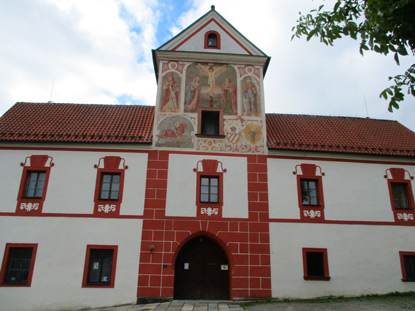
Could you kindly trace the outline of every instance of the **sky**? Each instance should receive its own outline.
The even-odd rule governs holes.
[[[327,9],[331,9],[336,1],[308,0],[221,0],[0,0],[0,116],[16,102],[39,102],[141,105],[155,105],[157,88],[153,65],[151,50],[156,49],[210,10],[211,6],[247,38],[271,58],[264,81],[265,109],[267,113],[279,113],[357,117],[396,120],[415,132],[415,99],[408,95],[400,109],[392,113],[387,111],[387,101],[379,98],[380,92],[391,84],[387,77],[403,73],[415,60],[413,55],[401,58],[401,66],[397,66],[392,56],[384,56],[368,51],[363,57],[359,53],[359,42],[348,38],[336,42],[334,47],[328,47],[315,38],[308,42],[305,38],[291,40],[292,30],[299,16],[299,12],[306,13],[324,3]]]

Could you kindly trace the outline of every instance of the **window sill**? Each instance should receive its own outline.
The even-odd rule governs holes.
[[[415,282],[415,279],[400,279],[404,282]]]
[[[226,138],[226,135],[211,135],[199,134],[195,134],[196,137],[205,138],[213,138],[222,139]]]
[[[304,276],[304,280],[320,281],[329,281],[330,279],[329,275],[328,277],[318,277]]]
[[[2,282],[4,283],[0,283],[0,287],[30,287],[31,285],[32,284],[24,283],[12,283]]]
[[[114,284],[85,284],[81,287],[86,288],[114,288]]]

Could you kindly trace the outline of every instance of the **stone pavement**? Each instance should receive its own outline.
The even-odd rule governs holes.
[[[158,303],[149,304],[133,305],[127,305],[115,307],[110,307],[90,309],[81,309],[84,311],[90,310],[91,311],[243,311],[244,309],[237,304],[232,302],[193,301],[170,301],[172,302]]]

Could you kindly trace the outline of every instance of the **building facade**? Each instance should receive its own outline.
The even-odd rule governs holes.
[[[0,120],[1,185],[0,210],[0,299],[7,310],[47,310],[106,306],[127,303],[180,299],[305,298],[327,296],[347,296],[411,291],[415,290],[414,202],[415,134],[396,122],[356,118],[271,114],[265,114],[263,81],[270,58],[244,37],[213,9],[153,53],[158,90],[155,107],[36,103],[16,103]]]

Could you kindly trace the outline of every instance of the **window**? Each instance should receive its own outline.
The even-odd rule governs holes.
[[[115,270],[116,264],[117,252],[118,246],[110,246],[88,245],[87,250],[85,265],[84,278],[83,283],[83,287],[114,287]]]
[[[204,159],[198,161],[193,171],[196,172],[196,179],[195,181],[197,185],[196,190],[196,199],[197,213],[198,217],[211,219],[214,218],[218,218],[222,217],[223,198],[224,186],[224,175],[227,171],[222,162],[214,159]]]
[[[120,178],[121,175],[119,174],[102,173],[101,180],[100,200],[118,200],[119,196]]]
[[[317,181],[315,180],[308,180],[302,179],[301,182],[301,188],[302,204],[305,205],[318,205],[318,200]]]
[[[41,198],[43,194],[44,186],[46,178],[46,172],[41,172],[29,171],[28,173],[26,185],[24,195],[25,198]]]
[[[295,166],[294,175],[297,175],[297,185],[298,201],[300,212],[300,219],[307,222],[319,222],[324,221],[325,217],[324,212],[324,206],[323,185],[322,180],[325,175],[320,166],[313,164],[303,163]]]
[[[402,280],[405,281],[415,281],[415,252],[399,252],[400,256],[402,275]]]
[[[202,111],[202,121],[201,134],[204,135],[219,135],[219,112],[217,111]]]
[[[414,178],[407,170],[400,168],[390,168],[385,171],[384,179],[386,177],[388,187],[392,211],[394,215],[394,219],[396,223],[407,224],[415,224],[415,206],[414,199],[411,182]]]
[[[23,215],[38,215],[42,213],[43,206],[46,196],[51,169],[54,165],[53,158],[47,155],[33,155],[25,158],[25,161],[20,164],[23,168],[19,191],[17,201],[16,213]]]
[[[208,34],[207,39],[207,43],[208,47],[217,47],[217,35],[213,33],[209,33],[211,34]]]
[[[303,260],[304,280],[330,280],[328,268],[327,253],[327,249],[323,249],[303,248]]]
[[[393,204],[395,209],[408,209],[410,208],[408,200],[407,184],[405,183],[391,183],[392,194],[393,198]]]
[[[219,201],[219,177],[205,176],[201,176],[200,181],[200,202],[205,203],[218,203]]]
[[[218,32],[214,31],[210,31],[206,33],[205,32],[205,37],[204,48],[209,49],[220,49],[221,45],[220,39],[220,35]]]
[[[215,136],[215,138],[224,138],[223,131],[223,109],[213,108],[202,108],[204,109],[199,109],[198,114],[198,132],[197,136]]]
[[[6,248],[3,260],[3,263],[0,275],[1,277],[1,286],[30,286],[31,284],[32,277],[37,248],[37,244],[6,244]]]
[[[99,159],[98,164],[93,165],[97,170],[96,185],[94,199],[94,216],[111,217],[119,215],[123,196],[124,175],[128,167],[125,163],[125,159],[117,156],[107,156]]]

